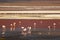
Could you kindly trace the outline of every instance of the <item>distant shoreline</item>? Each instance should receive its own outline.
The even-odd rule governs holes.
[[[18,1],[20,2],[0,2],[0,6],[4,5],[7,6],[5,5],[10,6],[60,6],[60,1],[54,1],[56,2],[52,1],[20,1],[22,2]]]

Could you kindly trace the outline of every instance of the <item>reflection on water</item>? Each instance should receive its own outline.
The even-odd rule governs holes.
[[[21,32],[22,35],[26,36],[27,34],[31,34],[31,27],[28,26],[27,28],[23,27],[21,27],[22,31]]]
[[[1,32],[3,38],[4,37],[5,37],[6,26],[4,25],[2,25],[2,34]]]
[[[27,30],[28,28],[28,34],[31,34],[31,27],[28,26]]]
[[[36,30],[36,23],[34,21],[34,30]]]
[[[51,31],[51,26],[48,26],[48,30]]]
[[[59,36],[55,35],[51,34],[53,33],[50,34],[50,32],[46,33],[46,34],[42,32],[36,32],[38,33],[33,32],[35,33],[32,32],[32,34],[27,34],[26,32],[22,34],[19,32],[12,32],[15,34],[11,34],[11,33],[8,35],[4,37],[0,38],[0,40],[60,40],[60,34]]]
[[[2,29],[1,27],[2,31],[0,34],[1,36],[0,35],[0,40],[6,40],[4,39],[9,40],[53,40],[57,39],[55,40],[59,39],[60,40],[60,31],[57,31],[56,26],[57,25],[54,21],[53,25],[53,29],[52,31],[51,25],[47,25],[47,28],[42,29],[44,28],[40,29],[42,28],[35,28],[37,27],[37,23],[35,22],[34,21],[32,25],[33,25],[33,29],[31,25],[30,27],[29,24],[27,27],[23,26],[20,26],[21,25],[21,22],[19,22],[18,26],[19,24],[20,27],[16,27],[17,23],[15,22],[14,22],[10,24],[9,23],[10,27],[5,26],[7,25],[2,25]],[[43,24],[42,20],[41,23],[40,21],[41,25],[43,25],[42,22]],[[60,29],[59,28],[59,30],[60,30]]]
[[[53,23],[54,31],[56,30],[56,23]]]
[[[14,23],[9,25],[12,27],[10,27],[10,31],[15,31],[16,25],[15,21]]]
[[[54,32],[50,31],[45,32],[43,31],[31,31],[33,30],[30,31],[31,28],[29,26],[28,28],[22,27],[23,29],[20,30],[22,31],[15,31],[17,30],[13,31],[7,31],[9,32],[3,31],[2,34],[2,38],[1,36],[0,40],[41,40],[39,39],[44,40],[52,40],[57,39],[55,40],[59,39],[60,40],[59,37],[60,39],[60,32],[58,32],[52,31]],[[29,30],[28,31],[28,29],[29,29]],[[31,33],[30,34],[30,32],[31,32]]]

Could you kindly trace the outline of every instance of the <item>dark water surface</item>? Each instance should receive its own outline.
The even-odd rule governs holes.
[[[3,32],[0,32],[0,40],[60,40],[60,32],[58,31],[53,32],[55,31],[51,31],[51,33],[49,35],[48,32],[50,32],[45,29],[45,31],[32,31],[31,34],[22,35],[21,33],[22,32],[17,30],[13,31],[8,31],[10,30],[6,31],[5,35],[4,33],[4,38],[3,35],[1,33]],[[39,34],[40,33],[42,34]]]
[[[55,2],[53,1],[57,2],[58,1],[59,3],[60,0],[0,0],[0,2],[20,2],[18,1],[22,2],[26,1],[24,2],[30,2],[34,1],[32,2],[37,1],[43,1],[50,2],[48,1],[53,2],[51,1]]]

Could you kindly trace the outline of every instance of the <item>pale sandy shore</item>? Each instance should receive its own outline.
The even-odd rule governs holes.
[[[60,7],[59,6],[60,6],[60,1],[51,1],[49,2],[49,1],[30,1],[30,2],[5,2],[5,3],[3,2],[4,3],[0,2],[0,11],[21,11],[21,10],[26,10],[26,11],[32,10],[33,11],[33,10],[60,10]],[[43,6],[57,6],[57,7],[43,7]],[[26,6],[26,7],[20,7],[20,6]],[[34,6],[34,7],[30,7],[30,6]],[[11,6],[14,6],[14,7],[11,7]],[[8,6],[7,8],[6,6]],[[35,6],[37,6],[36,8]],[[41,6],[41,7],[38,7]],[[38,9],[38,8],[40,8]],[[3,7],[2,6],[3,6]],[[10,7],[9,6],[10,6]],[[16,7],[15,7],[16,6]],[[27,7],[28,6],[28,7]]]

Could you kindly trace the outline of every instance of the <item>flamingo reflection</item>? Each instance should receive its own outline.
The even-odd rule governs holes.
[[[5,37],[6,26],[4,25],[2,25],[2,37]]]

